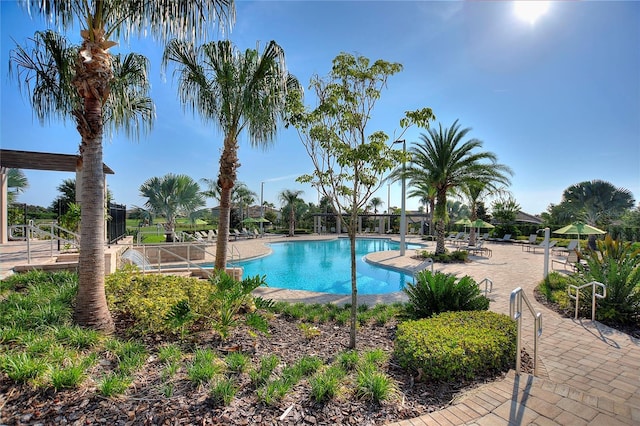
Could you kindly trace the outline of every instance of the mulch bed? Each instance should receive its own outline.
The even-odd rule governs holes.
[[[504,371],[491,376],[459,381],[452,383],[422,381],[401,369],[392,357],[383,369],[397,384],[397,395],[390,401],[379,404],[356,398],[348,388],[337,398],[324,404],[315,403],[309,394],[309,386],[304,380],[294,387],[283,400],[271,407],[259,401],[246,373],[239,376],[240,390],[230,405],[226,407],[217,405],[211,400],[206,387],[195,387],[187,378],[183,367],[173,379],[173,394],[167,398],[163,393],[162,364],[152,355],[137,375],[134,383],[123,396],[111,398],[100,396],[93,381],[87,380],[80,389],[61,391],[35,389],[27,385],[16,385],[3,374],[0,378],[0,425],[79,425],[98,424],[121,425],[180,425],[184,424],[215,425],[368,425],[380,424],[412,418],[447,407],[457,394],[504,377]],[[346,350],[349,339],[349,325],[339,326],[332,322],[316,325],[320,331],[319,337],[307,338],[298,326],[301,322],[276,315],[270,322],[270,335],[253,337],[239,326],[225,344],[231,344],[252,355],[253,365],[266,354],[276,354],[281,360],[281,364],[291,364],[304,355],[318,356],[327,364],[332,362],[337,354]],[[358,328],[357,345],[360,352],[378,347],[391,355],[397,323],[393,320],[382,326],[371,324]],[[210,332],[201,332],[189,345],[185,353],[197,347],[207,347],[222,350],[225,345]],[[152,354],[157,354],[155,348],[165,342],[158,336],[148,336],[143,339]],[[528,355],[523,353],[525,372],[531,368]]]

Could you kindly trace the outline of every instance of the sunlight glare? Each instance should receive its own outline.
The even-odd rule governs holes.
[[[517,17],[522,20],[527,22],[531,25],[535,24],[538,18],[545,14],[548,10],[550,5],[550,1],[532,0],[525,0],[521,1],[514,1],[514,12]]]

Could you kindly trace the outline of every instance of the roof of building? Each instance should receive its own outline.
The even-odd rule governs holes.
[[[40,170],[72,172],[76,172],[76,165],[80,158],[80,155],[60,154],[14,150],[0,149],[0,167],[5,168]],[[103,170],[105,174],[115,174],[113,170],[103,163]]]

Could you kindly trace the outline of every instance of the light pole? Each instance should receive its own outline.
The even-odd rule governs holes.
[[[388,199],[387,206],[388,224],[388,228],[387,230],[389,234],[391,230],[391,220],[390,201],[390,182],[388,185]]]
[[[398,143],[402,143],[403,147],[402,179],[401,198],[401,206],[400,229],[400,256],[404,256],[406,247],[405,248],[406,225],[406,184],[405,180],[406,162],[406,140],[398,140],[393,142],[394,145]]]
[[[264,187],[264,181],[262,181],[261,184],[260,204],[260,220],[261,218],[260,225],[260,229],[261,235],[263,232],[263,227],[264,211],[264,207],[263,203],[264,203],[263,199]]]

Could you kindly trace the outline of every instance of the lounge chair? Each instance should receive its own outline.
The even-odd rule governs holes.
[[[489,257],[493,256],[492,255],[492,250],[486,247],[484,247],[484,241],[479,241],[473,246],[468,246],[463,249],[464,250],[471,254],[484,256]]]
[[[216,239],[217,236],[217,232],[214,230],[209,230],[209,231],[207,234],[207,239],[208,241],[212,241]]]
[[[449,242],[451,244],[456,244],[460,241],[463,241],[465,237],[465,233],[463,232],[458,232],[455,236],[451,237],[451,236],[446,238],[445,240]]]
[[[532,252],[536,254],[537,250],[545,250],[547,246],[547,243],[544,241],[539,244],[534,246],[529,246],[527,251],[534,251]],[[557,243],[557,242],[558,241],[554,240],[548,243],[548,248],[551,250]]]
[[[562,265],[564,270],[574,272],[577,270],[577,266],[580,261],[578,254],[576,250],[571,250],[568,254],[566,258],[565,257],[553,258],[552,261],[552,269],[556,270],[553,265],[558,264]]]
[[[510,243],[512,242],[511,238],[511,234],[506,234],[501,238],[503,239],[496,239],[495,242],[500,242],[500,243],[504,242],[508,242]]]
[[[578,240],[571,240],[568,245],[567,247],[554,247],[553,249],[553,253],[556,254],[566,255],[570,253],[572,251],[576,250],[578,246]]]
[[[527,252],[531,246],[537,243],[537,235],[535,234],[530,234],[529,237],[529,239],[525,242],[522,243],[522,250],[523,252],[526,248]]]

